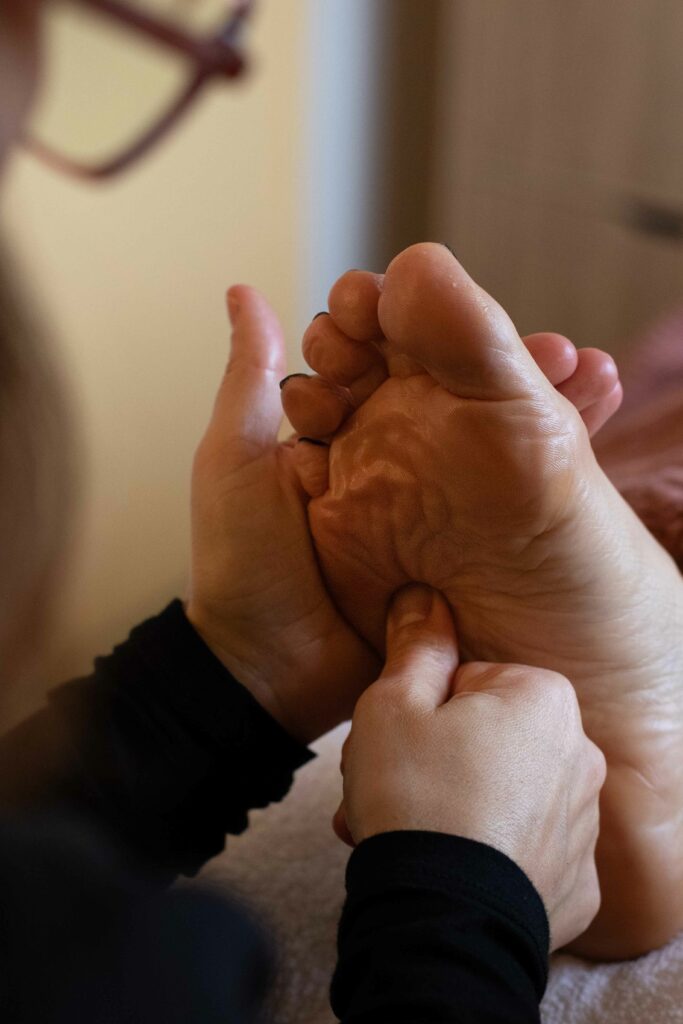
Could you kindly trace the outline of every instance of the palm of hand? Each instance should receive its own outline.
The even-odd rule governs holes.
[[[190,619],[218,658],[294,736],[308,742],[350,716],[358,695],[379,672],[375,655],[340,615],[325,588],[316,559],[306,516],[306,499],[294,471],[291,445],[275,440],[281,411],[277,381],[283,370],[266,346],[280,344],[279,334],[271,339],[256,315],[247,341],[236,336],[233,345],[233,368],[227,373],[217,399],[214,417],[198,449],[194,464],[192,498],[192,557],[191,592],[187,610]],[[242,289],[243,319],[252,311],[250,305],[264,302],[251,289]],[[244,366],[240,360],[242,344],[250,356]],[[267,354],[276,365],[265,366]],[[262,345],[259,362],[257,346]]]

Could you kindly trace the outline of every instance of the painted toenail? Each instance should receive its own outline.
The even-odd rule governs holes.
[[[329,315],[328,311],[321,311],[316,314],[313,318],[313,320],[315,320],[322,316],[326,316]]]
[[[281,391],[289,380],[299,377],[308,379],[309,375],[305,373],[299,372],[297,373],[293,373],[288,375],[278,383]]]
[[[331,447],[328,443],[321,440],[305,436],[299,438],[297,443],[306,443],[311,444],[316,446],[327,447]]]

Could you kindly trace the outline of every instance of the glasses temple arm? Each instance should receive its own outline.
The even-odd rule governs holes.
[[[120,172],[139,158],[148,150],[183,116],[207,81],[209,76],[201,71],[181,93],[163,116],[130,147],[116,158],[101,165],[88,165],[69,159],[30,137],[23,140],[24,146],[44,163],[55,169],[72,177],[90,181],[106,179]]]
[[[232,43],[243,21],[253,6],[251,0],[239,4],[229,21],[219,33],[198,39],[193,37],[169,22],[151,16],[121,0],[77,0],[82,4],[115,19],[144,34],[154,41],[193,59],[201,68],[210,68],[214,74],[219,71],[230,77],[238,75],[243,70],[243,59]]]

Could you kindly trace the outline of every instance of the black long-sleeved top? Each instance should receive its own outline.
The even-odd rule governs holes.
[[[224,846],[225,834],[244,830],[249,810],[285,796],[295,771],[313,755],[288,736],[216,659],[189,624],[178,601],[142,625],[108,657],[97,660],[93,677],[63,686],[52,695],[48,708],[14,730],[0,745],[0,1018],[6,1024],[215,1024],[256,1022],[271,968],[267,940],[243,910],[212,894],[185,887],[165,887],[178,874],[192,875]],[[339,930],[339,960],[332,987],[332,1008],[347,1023],[535,1022],[547,978],[548,922],[540,897],[521,870],[505,856],[482,844],[436,833],[398,832],[367,839],[352,853],[347,870],[347,898]]]

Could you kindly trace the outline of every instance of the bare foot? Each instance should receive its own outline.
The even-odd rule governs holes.
[[[586,427],[574,406],[546,378],[502,309],[472,281],[444,246],[426,244],[411,247],[393,261],[385,278],[378,304],[386,377],[349,416],[329,448],[329,487],[309,504],[309,518],[321,564],[343,614],[381,651],[386,608],[395,589],[410,581],[423,581],[446,593],[455,611],[466,658],[549,667],[570,677],[579,694],[587,733],[605,752],[609,769],[604,791],[598,860],[603,896],[601,913],[576,948],[578,952],[611,959],[638,955],[667,941],[683,924],[683,584],[675,566],[621,498],[595,461]],[[343,311],[333,310],[335,325],[351,336]]]

